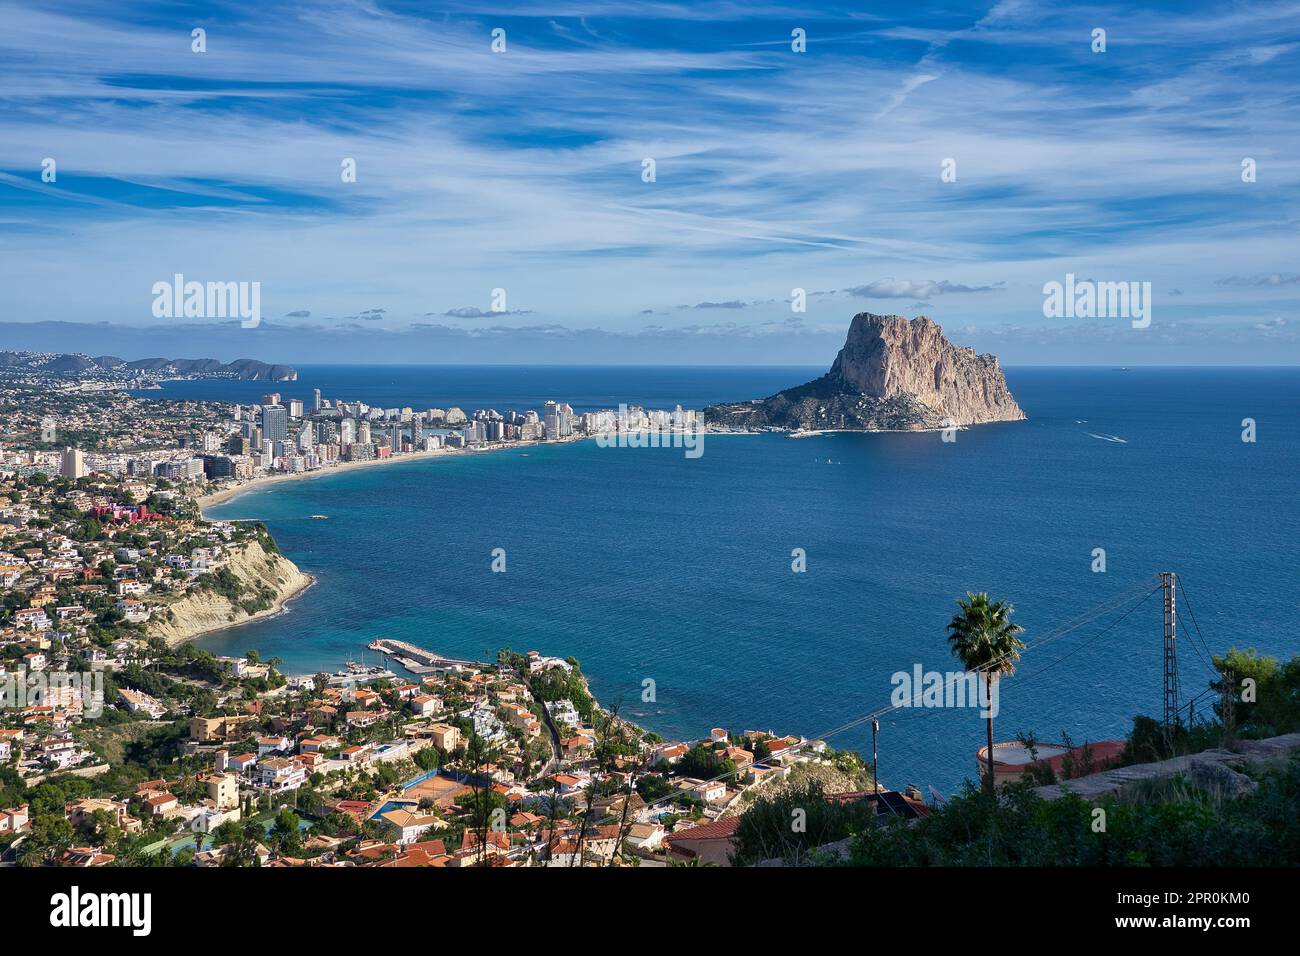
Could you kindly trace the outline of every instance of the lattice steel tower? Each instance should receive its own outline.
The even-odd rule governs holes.
[[[1160,572],[1163,594],[1163,669],[1164,727],[1167,733],[1172,731],[1177,723],[1179,708],[1179,693],[1176,650],[1177,616],[1175,598],[1175,572]]]

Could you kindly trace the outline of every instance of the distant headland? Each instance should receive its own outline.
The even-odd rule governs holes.
[[[147,358],[130,361],[119,357],[106,355],[91,358],[81,353],[25,352],[0,352],[0,369],[61,374],[77,374],[100,371],[120,375],[136,375],[153,379],[169,377],[222,378],[252,381],[297,381],[297,371],[293,367],[244,358],[226,364],[212,358],[196,359]]]

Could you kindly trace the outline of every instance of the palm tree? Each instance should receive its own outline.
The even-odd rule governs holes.
[[[957,601],[960,610],[947,626],[950,649],[967,671],[984,673],[988,702],[992,700],[991,690],[993,681],[1014,673],[1014,666],[1024,645],[1017,636],[1024,628],[1010,622],[1013,606],[1003,601],[991,602],[986,593],[967,593],[967,599]],[[987,719],[987,765],[984,784],[986,790],[992,794],[994,786],[993,757],[993,716],[990,708]]]
[[[493,782],[489,774],[485,779],[481,772],[482,768],[491,764],[499,758],[499,748],[472,731],[469,738],[461,765],[468,776],[473,809],[466,827],[477,835],[480,858],[479,865],[490,866],[487,850],[487,838],[493,810]]]

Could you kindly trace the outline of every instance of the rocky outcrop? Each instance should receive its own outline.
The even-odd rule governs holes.
[[[239,602],[215,589],[208,588],[196,590],[168,604],[154,606],[148,628],[149,635],[163,638],[170,645],[178,645],[207,633],[279,613],[285,602],[311,585],[314,580],[283,555],[266,550],[260,541],[255,540],[231,555],[226,566],[238,580],[242,589]],[[264,596],[267,606],[250,613],[241,605],[242,599],[255,599]]]
[[[1283,765],[1300,751],[1300,732],[1262,739],[1234,741],[1234,750],[1218,748],[1151,763],[1135,764],[1107,770],[1091,775],[1037,788],[1035,792],[1046,799],[1057,799],[1067,793],[1072,793],[1090,801],[1121,792],[1123,788],[1144,782],[1182,776],[1197,786],[1230,798],[1248,794],[1255,789],[1253,779],[1241,780],[1240,769]],[[1225,768],[1229,773],[1216,769],[1215,765]]]
[[[912,319],[863,313],[854,317],[845,343],[826,376],[762,400],[713,406],[704,410],[705,420],[710,426],[744,429],[916,430],[1025,419],[1024,414],[1009,391],[996,357],[949,343],[937,324],[925,316]]]

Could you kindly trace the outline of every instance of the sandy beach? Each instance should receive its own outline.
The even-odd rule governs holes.
[[[196,499],[201,515],[205,508],[224,503],[244,494],[271,484],[288,481],[311,480],[344,473],[350,470],[437,458],[525,449],[533,447],[535,443],[512,442],[494,444],[477,448],[447,448],[406,453],[399,456],[355,462],[344,462],[307,472],[271,474],[228,485]],[[559,444],[585,440],[587,436],[577,436],[545,443]]]
[[[196,499],[201,514],[205,508],[227,502],[239,496],[277,482],[316,479],[343,473],[349,470],[436,458],[475,454],[484,454],[514,450],[526,450],[536,447],[596,440],[592,435],[575,435],[570,437],[543,442],[519,442],[499,443],[471,448],[448,448],[406,453],[399,456],[355,462],[343,462],[309,472],[272,474],[225,486]],[[725,431],[704,431],[703,436],[714,436],[759,434],[763,432]]]

